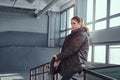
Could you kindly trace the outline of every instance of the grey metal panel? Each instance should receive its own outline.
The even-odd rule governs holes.
[[[48,12],[49,19],[49,23],[47,24],[49,24],[48,29],[48,46],[50,47],[54,47],[58,46],[59,42],[58,44],[59,35],[60,21],[60,13],[52,12]]]
[[[92,33],[90,37],[91,37],[92,41],[92,43],[100,43],[113,42],[120,42],[120,35],[119,37],[120,32],[120,28],[111,28],[110,30],[110,28],[107,30],[102,30],[96,31],[93,33]]]
[[[13,45],[16,46],[21,46],[19,45],[24,46],[38,46],[47,47],[47,36],[48,38],[47,34],[43,33],[39,33],[25,32],[10,31],[6,31],[8,32],[0,32],[0,47],[9,46]]]
[[[75,15],[78,16],[82,17],[86,22],[86,14],[87,10],[86,12],[87,8],[87,0],[75,0]]]
[[[39,19],[37,19],[28,14],[24,14],[20,13],[19,15],[19,13],[5,12],[0,12],[0,32],[5,31],[17,31],[32,32],[43,33],[47,33],[47,28],[48,24],[47,26],[48,20],[48,16],[46,14],[42,15]]]
[[[12,47],[8,47],[0,48],[0,72],[3,73],[11,73],[24,72],[28,71],[27,72],[32,68],[43,64],[44,63],[49,62],[52,56],[52,54],[54,54],[58,53],[59,49],[57,48],[47,48],[43,47],[45,48],[39,47],[29,47],[11,46]]]

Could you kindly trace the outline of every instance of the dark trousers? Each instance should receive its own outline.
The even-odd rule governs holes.
[[[78,80],[72,77],[74,75],[66,75],[64,76],[63,76],[61,80],[68,80],[72,79],[73,80]]]

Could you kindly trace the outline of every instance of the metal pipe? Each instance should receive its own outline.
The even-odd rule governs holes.
[[[43,14],[49,9],[58,1],[60,0],[54,0],[52,1],[45,7],[36,14],[34,15],[37,19],[38,16]]]

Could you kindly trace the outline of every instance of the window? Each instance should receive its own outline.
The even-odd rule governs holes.
[[[119,8],[120,4],[120,0],[109,0],[111,1],[110,4],[110,15],[114,15],[115,14],[120,13],[120,9]]]
[[[66,28],[66,12],[63,12],[61,15],[61,30],[65,30]]]
[[[87,23],[90,22],[92,22],[93,18],[93,0],[87,0]]]
[[[61,53],[62,47],[59,47],[59,53]]]
[[[113,46],[109,46],[109,63],[112,64],[116,64],[120,65],[120,45],[111,45]]]
[[[120,9],[118,8],[120,3],[120,0],[87,0],[87,21],[86,21],[89,26],[94,25],[95,25],[93,29],[98,30],[105,29],[111,27],[116,27],[120,26],[120,23],[117,21],[120,21]],[[89,31],[95,31],[91,29],[93,28],[87,27],[91,30]],[[109,26],[106,25],[109,24]]]
[[[72,7],[67,10],[61,13],[61,26],[60,33],[60,37],[64,37],[70,34],[71,32],[71,19],[74,15],[74,7]]]
[[[106,46],[102,45],[100,46],[95,46],[94,49],[94,62],[103,63],[105,63],[106,55]]]
[[[95,25],[95,30],[107,29],[106,28],[106,20],[103,21],[99,22],[98,21]]]
[[[60,33],[60,37],[65,37],[65,31],[64,31]]]
[[[97,30],[106,29],[107,28],[106,23],[107,17],[106,19],[107,15],[107,0],[87,0],[87,24],[89,25],[87,25],[91,33],[93,30],[93,29]],[[101,21],[98,22],[97,20],[99,20],[99,18]],[[93,6],[95,6],[95,10],[94,7]],[[102,19],[104,20],[102,20],[100,19]],[[96,15],[93,15],[94,14]],[[96,26],[93,26],[94,25]],[[94,27],[96,28],[93,28]]]
[[[74,7],[73,7],[69,9],[68,12],[68,17],[67,15],[68,19],[68,23],[67,21],[68,25],[67,23],[67,28],[71,28],[71,18],[73,18],[74,14]]]
[[[94,25],[91,24],[87,25],[87,26],[90,32],[94,31],[93,30],[93,26]]]
[[[120,15],[119,17],[111,18],[110,21],[110,27],[113,27],[120,26]]]
[[[67,30],[67,34],[68,36],[71,32],[71,29],[69,30]]]
[[[95,20],[100,19],[106,17],[107,11],[107,0],[96,0],[96,7],[95,12],[96,10],[95,14],[96,16],[95,15]]]
[[[89,46],[88,58],[88,61],[91,62],[92,60],[92,46]]]

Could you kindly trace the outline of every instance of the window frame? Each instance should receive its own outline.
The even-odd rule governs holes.
[[[68,15],[67,15],[69,10],[72,8],[73,8],[73,17],[75,13],[74,14],[75,8],[75,6],[73,4],[72,6],[66,9],[60,13],[60,22],[61,20],[61,14],[65,12],[66,12],[66,20],[66,25],[64,30],[61,30],[62,24],[59,25],[61,25],[60,28],[60,35],[61,33],[61,32],[65,32],[65,36],[63,37],[59,37],[62,38],[63,38],[67,36],[68,35],[67,32],[73,28],[69,28],[68,25],[68,23],[71,23],[69,22],[67,22],[68,20]]]

